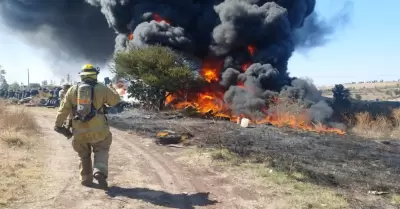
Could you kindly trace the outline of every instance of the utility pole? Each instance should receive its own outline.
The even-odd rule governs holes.
[[[29,88],[30,82],[30,78],[29,71],[29,67],[28,70],[28,84],[27,84]]]

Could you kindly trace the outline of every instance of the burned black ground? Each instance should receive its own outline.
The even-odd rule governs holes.
[[[302,172],[307,178],[299,180],[334,188],[347,196],[354,207],[387,208],[390,201],[385,198],[373,198],[374,202],[363,201],[369,191],[384,191],[390,194],[396,194],[400,192],[400,144],[395,141],[377,141],[350,135],[321,134],[265,125],[260,125],[250,128],[242,128],[235,123],[228,121],[220,121],[180,117],[175,114],[155,113],[150,113],[139,111],[132,111],[121,114],[108,116],[111,126],[119,129],[132,131],[150,137],[155,137],[157,132],[166,129],[180,133],[189,132],[195,136],[189,142],[200,147],[226,148],[242,157],[250,157],[260,159],[258,163],[268,163],[276,169],[285,172]]]

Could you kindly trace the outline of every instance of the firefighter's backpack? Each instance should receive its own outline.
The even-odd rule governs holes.
[[[94,86],[97,84],[86,83],[85,82],[77,84],[77,87],[75,91],[77,102],[74,119],[77,120],[84,122],[88,121],[95,117],[98,112],[98,111],[94,106],[93,102],[94,94]]]

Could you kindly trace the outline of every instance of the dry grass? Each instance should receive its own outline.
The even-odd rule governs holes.
[[[4,142],[11,146],[21,146],[25,145],[28,146],[30,145],[29,136],[32,134],[38,133],[38,127],[36,122],[33,116],[29,113],[27,109],[25,109],[13,106],[7,106],[4,102],[0,102],[0,129],[2,130],[0,134],[0,139]]]
[[[392,195],[391,198],[391,203],[395,205],[400,206],[400,195]]]
[[[370,113],[366,112],[359,113],[355,116],[354,120],[349,122],[353,127],[352,132],[358,135],[371,138],[387,138],[400,139],[400,109],[393,109],[391,117],[387,117],[382,115],[376,117],[372,117]]]
[[[229,165],[229,167],[234,166],[233,169],[237,169],[243,171],[249,171],[255,174],[255,181],[258,181],[270,191],[267,192],[275,192],[274,196],[281,200],[274,200],[281,202],[283,208],[327,208],[331,209],[338,208],[347,208],[349,204],[343,195],[340,194],[333,189],[328,188],[309,183],[304,179],[306,178],[303,174],[296,172],[281,172],[274,169],[268,163],[259,163],[260,159],[244,159],[225,149],[218,150],[210,151],[211,159],[222,164],[219,165]]]
[[[39,159],[34,155],[35,151],[33,149],[39,142],[38,137],[36,137],[39,130],[34,117],[25,109],[19,107],[8,105],[1,101],[0,102],[0,155],[1,159],[0,164],[0,207],[9,207],[9,204],[26,197],[32,186],[36,184],[32,183],[38,180],[41,172]]]

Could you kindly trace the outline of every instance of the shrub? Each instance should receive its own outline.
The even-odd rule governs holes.
[[[184,62],[181,56],[174,51],[168,48],[160,46],[151,46],[144,48],[133,48],[127,51],[117,53],[114,60],[115,62],[115,72],[118,77],[128,79],[132,84],[128,91],[129,95],[135,98],[142,102],[145,107],[161,109],[165,106],[166,97],[170,94],[179,95],[183,97],[188,92],[200,88],[205,83],[203,79],[196,75]]]
[[[342,106],[346,106],[350,105],[350,97],[351,95],[349,89],[345,88],[342,84],[336,84],[334,88],[332,90],[334,101],[334,103],[338,104]]]
[[[339,121],[340,121],[344,120],[342,119],[349,116],[348,115],[351,107],[350,95],[351,96],[349,89],[346,89],[342,84],[338,84],[332,89],[333,97],[333,101],[331,104],[332,108],[334,109],[334,113],[333,118],[334,118]]]

